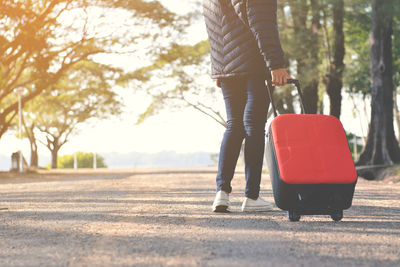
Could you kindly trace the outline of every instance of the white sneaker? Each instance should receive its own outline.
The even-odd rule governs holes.
[[[212,211],[215,212],[228,212],[229,210],[230,203],[229,200],[229,194],[221,190],[216,193],[216,196],[212,206]]]
[[[256,212],[265,211],[272,211],[274,207],[275,206],[271,203],[266,201],[260,197],[259,196],[257,200],[255,200],[246,197],[242,205],[242,211],[245,212],[253,212],[258,211]]]

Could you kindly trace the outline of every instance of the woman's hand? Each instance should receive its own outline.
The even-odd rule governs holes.
[[[221,88],[221,83],[220,78],[219,80],[217,77],[216,82],[217,87]]]
[[[287,83],[287,79],[293,79],[287,72],[285,68],[281,68],[279,69],[271,70],[272,81],[272,85],[275,86],[282,86],[286,84]]]

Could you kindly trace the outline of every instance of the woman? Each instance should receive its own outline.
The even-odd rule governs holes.
[[[277,11],[277,0],[203,0],[203,12],[209,37],[212,69],[212,78],[216,79],[218,85],[222,90],[226,106],[227,120],[227,127],[224,134],[220,150],[218,171],[216,180],[217,184],[217,193],[212,208],[213,212],[224,212],[229,211],[229,194],[232,190],[231,183],[243,140],[245,138],[245,147],[244,151],[246,184],[245,197],[242,207],[242,211],[269,211],[273,205],[264,200],[259,196],[265,141],[265,126],[269,104],[269,100],[265,82],[267,76],[271,75],[273,85],[283,86],[290,77],[286,71],[284,57],[279,38],[276,15]]]

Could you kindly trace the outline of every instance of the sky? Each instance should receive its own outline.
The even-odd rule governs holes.
[[[149,118],[139,125],[135,124],[138,115],[143,112],[150,100],[144,94],[136,93],[129,89],[119,90],[125,105],[124,112],[119,116],[104,120],[94,119],[80,126],[78,134],[74,135],[60,150],[59,155],[71,154],[77,151],[103,153],[116,152],[120,153],[137,152],[155,153],[162,151],[175,151],[179,153],[198,152],[207,152],[214,153],[218,152],[224,130],[222,126],[198,111],[189,108],[173,112],[165,110],[158,115]],[[345,95],[343,100],[342,119],[345,129],[360,135],[364,132],[360,126],[360,114],[353,114],[351,101]],[[0,140],[0,155],[9,156],[18,149],[19,142],[13,132],[7,132]],[[166,0],[162,3],[172,10],[179,13],[184,13],[189,11],[191,7],[191,1]],[[194,29],[193,41],[207,39],[204,23],[200,22]],[[39,162],[41,166],[47,165],[50,153],[43,145],[39,145]],[[26,139],[22,144],[23,155],[28,159],[30,154],[29,143]],[[118,57],[118,64],[122,66],[132,66],[132,59]],[[366,120],[362,118],[364,130],[366,127]]]

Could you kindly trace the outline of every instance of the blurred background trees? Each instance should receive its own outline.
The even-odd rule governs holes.
[[[45,144],[52,153],[52,168],[57,167],[57,154],[62,145],[66,143],[73,132],[77,124],[94,117],[104,118],[119,113],[121,102],[117,100],[113,87],[121,72],[118,68],[100,63],[94,59],[94,55],[121,55],[135,52],[137,44],[148,38],[153,45],[162,47],[163,40],[173,34],[168,28],[174,28],[176,32],[180,32],[186,23],[178,23],[177,16],[156,1],[150,2],[138,0],[133,1],[91,0],[82,1],[62,0],[42,0],[22,1],[2,0],[0,8],[0,138],[11,127],[15,125],[18,112],[18,103],[15,89],[23,87],[22,106],[28,105],[23,121],[31,146],[31,165],[36,168],[38,163],[36,130],[40,130],[46,137]],[[130,19],[121,25],[110,25],[107,14],[117,15],[124,12],[129,14]],[[157,29],[152,36],[147,32],[150,26]],[[153,51],[154,47],[148,47],[147,51]]]
[[[81,152],[77,152],[76,154],[76,158],[77,168],[94,168],[94,153]],[[60,157],[59,156],[57,163],[58,168],[63,169],[70,169],[74,168],[75,160],[75,155],[65,155]],[[96,167],[99,168],[107,168],[107,165],[105,163],[104,157],[100,155],[96,155]]]
[[[77,63],[69,69],[66,76],[58,80],[55,84],[51,86],[49,93],[42,93],[32,101],[27,103],[23,120],[25,129],[31,145],[31,167],[38,167],[33,164],[32,159],[38,158],[37,151],[37,142],[35,132],[37,130],[44,134],[46,141],[42,143],[48,148],[51,154],[51,168],[57,168],[57,158],[58,152],[76,130],[76,126],[92,118],[106,118],[120,113],[122,104],[117,95],[112,89],[115,79],[115,75],[117,71],[113,68],[91,61],[87,61]]]
[[[21,101],[25,107],[24,118],[26,134],[30,141],[32,153],[31,164],[37,166],[37,140],[36,136],[45,133],[44,143],[55,154],[73,133],[76,125],[92,117],[105,117],[117,114],[120,101],[115,93],[115,87],[125,87],[137,92],[145,92],[152,100],[139,117],[137,124],[165,110],[179,110],[185,107],[192,107],[225,127],[224,107],[218,88],[209,79],[209,47],[205,36],[198,36],[192,26],[202,23],[200,0],[193,0],[194,9],[184,15],[177,15],[164,6],[165,1],[139,1],[96,0],[76,1],[61,0],[13,1],[2,0],[0,11],[0,137],[15,123],[17,112],[17,99],[14,89],[21,87],[26,89]],[[363,128],[365,149],[359,164],[391,164],[399,161],[397,140],[393,129],[400,130],[400,112],[396,101],[400,82],[400,5],[397,1],[337,0],[278,0],[278,21],[282,43],[291,74],[301,80],[308,111],[312,113],[329,114],[340,118],[343,108],[343,101],[350,103]],[[280,113],[299,112],[298,98],[292,87],[286,86],[275,90],[276,102]],[[111,63],[107,63],[107,58],[117,59],[139,51],[143,61],[134,63],[135,68],[123,69]],[[110,18],[110,14],[121,15],[129,13],[125,20],[117,23]],[[373,53],[377,44],[385,54]],[[371,115],[367,112],[371,101]],[[87,103],[93,103],[92,108],[86,107]],[[385,18],[382,23],[376,18]],[[63,116],[62,111],[71,117]],[[82,107],[75,110],[74,105]]]
[[[371,119],[367,141],[365,148],[360,157],[358,164],[363,165],[373,165],[380,164],[389,165],[400,162],[400,150],[398,141],[395,136],[394,130],[393,111],[394,94],[393,73],[393,55],[392,48],[394,5],[394,0],[372,0],[372,28],[370,38],[370,60],[371,86],[372,101],[371,108]]]

